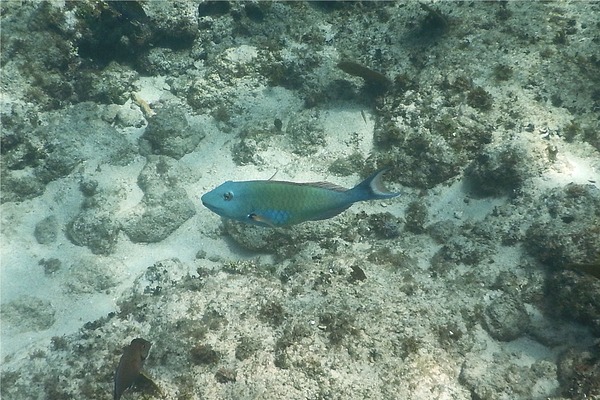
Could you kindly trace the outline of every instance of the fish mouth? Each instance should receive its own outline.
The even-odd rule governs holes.
[[[202,203],[205,207],[214,212],[218,214],[223,210],[221,208],[210,204],[206,202],[202,201]]]

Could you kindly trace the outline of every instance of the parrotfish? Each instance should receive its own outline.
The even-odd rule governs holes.
[[[131,387],[132,387],[141,376],[143,364],[149,353],[151,343],[141,338],[137,338],[132,340],[130,344],[125,348],[116,371],[114,381],[114,400],[119,400],[124,392]]]
[[[239,181],[227,181],[201,197],[202,204],[222,217],[260,226],[273,227],[284,227],[308,221],[321,220],[327,219],[339,214],[356,202],[397,197],[400,193],[389,192],[382,183],[382,176],[388,169],[383,169],[373,174],[354,187],[349,189],[327,182],[318,182],[298,183],[285,181],[267,180]]]

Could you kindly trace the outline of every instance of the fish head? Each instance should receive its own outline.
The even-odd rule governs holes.
[[[247,182],[239,182],[227,181],[201,197],[203,205],[220,216],[241,221],[247,220],[252,211],[250,203],[248,201],[249,196]]]
[[[144,339],[140,338],[137,338],[132,340],[129,347],[139,355],[139,357],[142,361],[146,359],[148,355],[150,350],[151,344],[150,342]]]

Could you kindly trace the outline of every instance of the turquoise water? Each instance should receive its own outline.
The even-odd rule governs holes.
[[[599,318],[600,180],[598,2],[431,2],[172,2],[26,3],[2,2],[1,191],[1,397],[8,399],[110,398],[121,354],[134,338],[144,338],[152,347],[141,366],[128,367],[135,383],[121,398],[218,399],[432,399],[498,399],[593,398],[600,395]],[[350,188],[379,168],[389,168],[384,183],[400,197],[357,204],[333,218],[275,230],[222,219],[202,205],[200,197],[223,182],[273,179],[294,182],[324,182]]]

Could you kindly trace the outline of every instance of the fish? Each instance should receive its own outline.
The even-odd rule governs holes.
[[[150,341],[140,338],[136,338],[131,341],[130,345],[126,346],[122,355],[115,373],[114,384],[114,390],[113,394],[114,400],[119,400],[124,392],[133,386],[140,377],[142,373],[142,369],[144,362],[148,356],[151,345]]]
[[[582,272],[586,274],[594,277],[600,280],[600,259],[595,263],[576,263],[566,264],[565,268]]]
[[[327,182],[311,182],[301,183],[273,180],[227,181],[202,196],[201,201],[203,205],[213,212],[225,218],[265,227],[286,227],[308,221],[324,220],[336,216],[357,202],[362,201],[393,198],[401,194],[388,191],[382,183],[382,175],[390,169],[383,169],[374,173],[353,188],[349,189]]]

